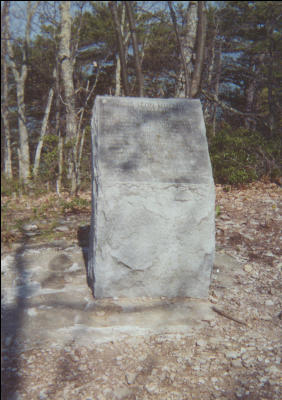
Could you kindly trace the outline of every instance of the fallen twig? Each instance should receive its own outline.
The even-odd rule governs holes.
[[[247,326],[247,323],[231,316],[224,311],[214,306],[212,306],[212,310],[219,314],[220,315],[225,317],[226,318],[243,325]]]

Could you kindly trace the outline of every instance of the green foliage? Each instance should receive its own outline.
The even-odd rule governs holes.
[[[210,139],[210,151],[214,177],[216,183],[229,184],[237,185],[251,182],[265,175],[270,175],[274,173],[280,175],[281,171],[278,165],[279,151],[274,142],[267,142],[262,136],[255,132],[251,132],[241,128],[234,130],[228,125],[218,132],[216,136]]]
[[[6,228],[7,222],[7,218],[6,218],[8,210],[9,210],[10,200],[8,200],[4,202],[1,202],[1,231]]]
[[[10,179],[6,178],[4,174],[2,174],[1,177],[1,195],[4,196],[10,196],[14,194],[19,195],[26,193],[28,189],[21,181],[20,179],[16,178]]]
[[[61,200],[60,205],[64,213],[71,212],[73,213],[78,212],[89,211],[89,207],[91,206],[91,202],[89,200],[77,197],[76,197],[69,201],[65,200]]]
[[[42,154],[39,174],[38,181],[36,185],[37,187],[39,182],[50,182],[51,184],[55,183],[57,177],[58,167],[58,136],[50,134],[45,136],[44,141],[44,150]]]
[[[217,104],[216,115],[216,126],[220,123],[226,124],[210,141],[211,156],[216,181],[228,184],[246,183],[265,175],[273,179],[282,175],[278,160],[281,156],[280,128],[282,122],[280,81],[282,77],[281,61],[282,47],[280,19],[282,1],[255,2],[228,1],[224,2],[207,2],[208,14],[208,27],[205,53],[207,54],[201,87],[209,93],[214,93],[217,79],[219,80],[219,99],[242,113],[235,114]],[[32,36],[28,52],[28,72],[24,98],[30,148],[30,159],[33,160],[50,87],[54,87],[54,98],[50,113],[47,131],[42,151],[38,178],[24,187],[18,179],[2,179],[1,190],[3,195],[20,194],[31,191],[35,194],[41,194],[54,188],[58,175],[58,138],[54,133],[58,128],[64,137],[66,130],[64,91],[59,72],[59,85],[55,85],[53,70],[59,58],[60,24],[50,17],[60,4],[55,2],[52,13],[43,10],[38,21],[41,33]],[[88,81],[89,89],[96,83],[95,89],[85,109],[81,129],[90,123],[93,100],[97,94],[114,94],[118,51],[115,31],[111,13],[107,2],[95,1],[82,8],[84,2],[75,5],[77,12],[72,15],[72,37],[71,54],[75,56],[74,82],[75,92],[74,104],[77,112],[85,106],[85,98],[90,93],[85,90]],[[173,26],[166,2],[133,2],[137,33],[144,77],[145,97],[174,97],[176,85],[181,65],[179,51]],[[16,82],[9,68],[9,119],[11,132],[13,171],[18,168],[17,149],[19,143],[16,94]],[[122,27],[124,40],[129,37],[126,46],[128,72],[132,95],[136,95],[136,77],[128,21],[123,2],[118,2],[118,12]],[[89,127],[87,129],[79,174],[81,179],[80,189],[89,189],[91,148]],[[187,2],[174,2],[180,36],[184,39],[187,14]],[[61,189],[70,187],[66,172],[68,156],[74,145],[76,138],[64,143],[64,158],[65,162]],[[13,44],[16,65],[22,65],[24,40],[16,37]],[[212,123],[214,103],[201,96],[208,110],[206,123]],[[249,123],[243,113],[250,113],[253,117]],[[79,205],[65,204],[65,210],[69,210]],[[34,210],[35,216],[40,210]],[[248,131],[240,127],[248,127]]]
[[[281,18],[281,1],[227,1],[222,3],[218,10],[220,25],[221,40],[223,44],[222,53],[222,61],[220,83],[220,89],[221,99],[235,108],[244,112],[249,112],[260,116],[262,120],[258,120],[253,129],[258,131],[265,136],[273,137],[279,136],[278,129],[281,124],[281,72],[282,43]],[[243,125],[248,126],[244,116],[237,116],[231,113],[223,111],[223,119],[237,128]]]

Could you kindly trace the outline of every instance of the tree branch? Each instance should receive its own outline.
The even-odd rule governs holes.
[[[247,116],[250,118],[255,120],[259,118],[260,117],[256,116],[252,113],[245,113],[238,110],[228,105],[224,102],[219,100],[217,96],[207,92],[207,91],[203,89],[201,92],[207,99],[211,101],[216,103],[224,109],[232,113],[243,116]]]

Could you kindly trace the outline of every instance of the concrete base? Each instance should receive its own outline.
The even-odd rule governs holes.
[[[216,314],[211,310],[212,304],[206,300],[183,298],[172,299],[164,298],[100,299],[94,301],[90,289],[86,286],[85,266],[81,249],[77,247],[71,247],[64,250],[49,248],[33,248],[23,250],[20,256],[10,255],[3,259],[2,286],[2,341],[4,348],[8,346],[17,351],[35,347],[46,341],[57,347],[73,340],[85,346],[98,342],[106,342],[110,340],[119,340],[126,336],[134,336],[156,334],[179,334],[192,335],[199,328],[216,318]],[[216,257],[214,277],[221,287],[231,287],[236,283],[232,280],[236,269],[236,275],[242,270],[241,265],[231,257],[223,254]],[[20,274],[22,279],[14,281]]]

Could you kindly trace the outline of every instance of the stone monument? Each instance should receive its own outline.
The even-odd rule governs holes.
[[[214,216],[215,194],[201,105],[199,100],[183,99],[161,99],[97,96],[93,110],[92,125],[92,217],[91,224],[88,269],[88,282],[96,298],[113,297],[188,297],[207,298],[215,250],[215,221]]]

